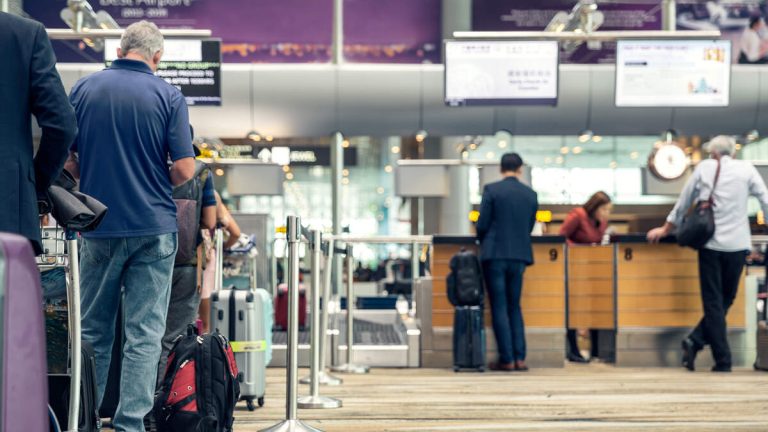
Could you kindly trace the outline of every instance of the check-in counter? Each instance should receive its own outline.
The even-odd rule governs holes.
[[[618,366],[680,366],[681,356],[680,342],[703,316],[698,277],[697,253],[691,249],[678,247],[670,238],[658,245],[648,244],[644,235],[618,235],[613,244],[605,246],[566,246],[563,238],[558,236],[534,237],[533,242],[535,264],[526,269],[523,288],[522,306],[528,345],[528,362],[535,367],[563,367],[564,361],[566,328],[607,330],[600,335],[601,357],[604,343]],[[450,367],[452,363],[452,339],[454,308],[447,300],[445,283],[451,257],[463,248],[478,251],[473,236],[445,236],[435,235],[432,258],[432,276],[430,294],[419,300],[428,317],[424,317],[422,363],[425,367]],[[749,320],[754,318],[754,293],[748,293],[743,282],[728,315],[729,338],[734,366],[749,366],[754,360],[754,334],[748,332]],[[491,325],[490,310],[486,303],[486,320],[489,361],[496,357],[496,346]],[[707,350],[700,355],[697,364],[704,368],[711,362],[711,356]]]
[[[703,316],[699,285],[697,252],[689,248],[682,248],[670,240],[656,245],[649,245],[643,235],[625,235],[616,237],[616,272],[617,318],[616,363],[620,366],[679,366],[681,362],[681,341]],[[750,306],[754,312],[754,302],[746,301],[748,296],[743,277],[738,294],[727,316],[729,342],[733,355],[733,366],[748,366],[754,361],[754,353],[746,331],[748,319],[755,316],[747,311]],[[697,357],[697,366],[708,367],[712,361],[708,349]]]
[[[564,238],[557,236],[534,237],[533,251],[535,263],[526,269],[523,286],[523,293],[521,301],[527,334],[528,362],[532,367],[563,367],[565,341],[566,267]],[[454,308],[449,302],[446,295],[446,277],[450,271],[449,264],[451,257],[463,248],[477,252],[477,245],[473,236],[443,236],[437,235],[433,237],[432,274],[431,322],[432,332],[429,343],[425,344],[422,353],[422,364],[426,367],[450,367],[452,363],[452,341]],[[486,303],[485,307],[489,361],[496,358],[496,345],[491,326],[490,309]]]

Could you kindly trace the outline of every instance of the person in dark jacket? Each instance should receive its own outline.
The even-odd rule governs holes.
[[[491,309],[494,332],[496,338],[499,358],[488,366],[493,370],[510,370],[526,371],[526,346],[523,317],[520,305],[524,268],[533,263],[531,235],[538,206],[537,194],[518,179],[522,176],[523,160],[517,153],[507,153],[502,156],[501,163],[502,180],[485,186],[483,194],[479,219],[477,225],[477,236],[481,243],[481,256]]]
[[[32,243],[36,253],[41,253],[38,199],[44,197],[48,188],[59,175],[67,158],[69,148],[76,136],[76,119],[55,66],[56,60],[43,24],[31,20],[0,12],[0,51],[5,59],[0,64],[0,147],[0,201],[0,231],[16,233],[27,237]],[[30,116],[34,115],[42,131],[39,148],[33,159],[34,152]]]

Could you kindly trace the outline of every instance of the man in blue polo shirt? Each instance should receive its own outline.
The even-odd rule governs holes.
[[[114,338],[117,312],[122,288],[124,289],[125,334],[120,385],[120,402],[113,421],[116,431],[144,431],[143,418],[152,409],[156,374],[170,293],[172,271],[177,247],[176,208],[171,194],[173,186],[181,184],[192,178],[195,164],[189,126],[188,112],[183,95],[175,88],[154,75],[163,52],[163,36],[154,24],[142,21],[128,27],[122,37],[117,59],[109,68],[81,79],[69,94],[81,129],[72,150],[79,160],[80,190],[108,205],[108,213],[96,231],[84,234],[81,249],[81,294],[83,339],[93,345],[96,356],[96,369],[99,404],[104,395]],[[168,158],[173,162],[169,171]]]

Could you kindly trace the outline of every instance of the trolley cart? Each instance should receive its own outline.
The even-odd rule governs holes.
[[[80,293],[80,278],[77,233],[60,227],[41,227],[41,234],[44,253],[37,258],[38,267],[42,272],[63,268],[65,272],[69,338],[68,355],[68,369],[64,375],[49,375],[49,384],[57,379],[66,379],[69,387],[68,405],[66,409],[67,431],[72,432],[100,430],[101,426],[96,409],[95,366],[91,348],[83,346],[81,326]],[[90,388],[82,388],[83,377]],[[83,364],[87,361],[85,369],[88,376],[83,376]],[[87,354],[88,358],[83,358],[84,349]]]

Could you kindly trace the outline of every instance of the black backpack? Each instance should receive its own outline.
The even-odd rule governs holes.
[[[176,206],[176,215],[178,230],[178,249],[175,259],[175,265],[196,264],[197,254],[198,236],[200,229],[200,223],[202,208],[202,198],[204,185],[210,174],[210,169],[208,165],[196,159],[196,166],[193,178],[183,184],[173,188],[172,196]]]
[[[451,258],[450,263],[450,272],[447,277],[447,296],[452,305],[457,306],[482,306],[484,298],[484,287],[480,261],[473,252],[463,249]]]
[[[186,334],[178,337],[169,355],[168,362],[162,383],[156,395],[153,410],[159,432],[233,432],[234,417],[233,413],[240,394],[239,384],[237,380],[238,370],[232,350],[226,338],[217,331],[211,334],[198,335],[195,325],[190,325]]]

